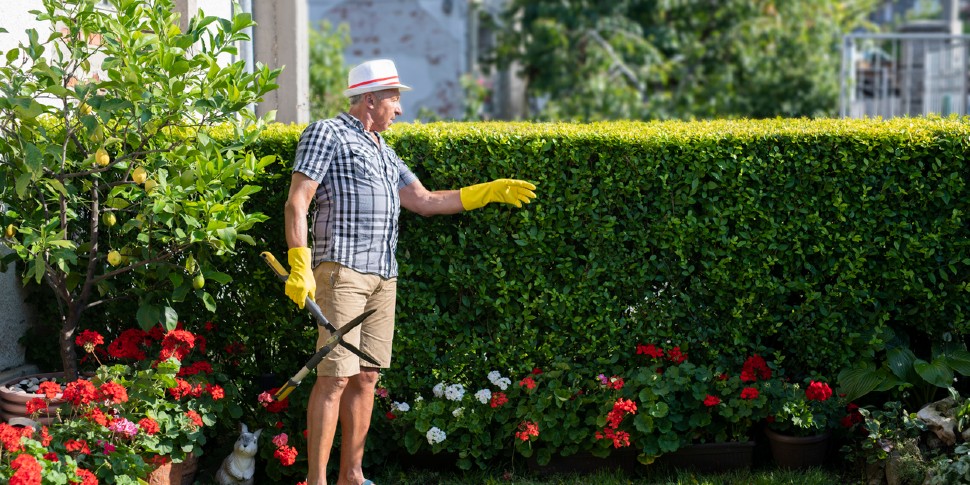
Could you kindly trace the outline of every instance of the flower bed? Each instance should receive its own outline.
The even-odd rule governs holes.
[[[82,332],[75,340],[98,365],[92,377],[62,384],[52,381],[40,383],[37,390],[41,395],[26,402],[27,412],[35,416],[43,414],[54,400],[65,402],[51,423],[33,428],[0,424],[1,453],[0,478],[13,484],[98,483],[136,484],[159,465],[184,461],[188,456],[201,456],[206,441],[205,428],[214,424],[217,416],[227,410],[226,389],[218,382],[224,379],[207,361],[199,360],[205,349],[205,338],[180,327],[167,333],[157,326],[148,332],[137,329],[125,330],[104,349],[104,337],[93,331]]]

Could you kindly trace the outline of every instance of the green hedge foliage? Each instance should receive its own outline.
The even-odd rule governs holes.
[[[429,189],[455,188],[500,177],[520,178],[536,182],[538,199],[522,209],[496,205],[457,215],[426,218],[403,212],[398,256],[401,267],[396,342],[397,368],[385,376],[387,386],[429,389],[442,375],[451,378],[496,369],[528,369],[559,359],[590,363],[632,350],[637,342],[672,342],[692,353],[720,359],[776,351],[788,356],[787,368],[832,376],[847,363],[874,355],[886,327],[932,336],[968,334],[970,251],[966,216],[970,199],[966,161],[970,129],[963,119],[899,119],[889,120],[794,120],[572,124],[448,123],[397,125],[385,135]],[[257,258],[263,248],[284,255],[282,212],[295,145],[302,127],[277,125],[265,133],[256,155],[277,154],[283,162],[255,205],[271,217],[264,227],[264,247],[251,250],[229,290],[239,318],[269,343],[304,327],[304,317],[290,309],[280,287]],[[281,354],[305,355],[306,335],[291,348],[267,347]]]

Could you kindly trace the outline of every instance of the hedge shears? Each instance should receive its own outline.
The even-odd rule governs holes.
[[[305,306],[315,318],[320,325],[330,332],[330,337],[325,341],[323,346],[313,354],[300,371],[292,377],[275,393],[274,398],[278,401],[286,398],[300,383],[305,376],[331,351],[338,345],[341,345],[352,353],[375,366],[380,366],[376,359],[362,351],[354,345],[342,340],[343,336],[361,323],[376,310],[367,310],[337,330],[323,314],[321,310],[314,300],[308,296],[305,302]],[[261,252],[261,256],[279,278],[285,282],[289,273],[276,259],[271,252]]]

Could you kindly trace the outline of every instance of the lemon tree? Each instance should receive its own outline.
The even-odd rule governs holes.
[[[259,65],[249,72],[243,62],[227,62],[254,23],[248,13],[224,19],[198,13],[182,31],[171,0],[44,0],[35,17],[50,28],[26,30],[27,40],[0,59],[0,196],[3,207],[4,244],[14,250],[4,261],[23,260],[24,279],[49,285],[57,299],[61,317],[60,352],[66,374],[76,373],[76,354],[73,341],[85,311],[110,300],[129,299],[137,303],[137,320],[145,328],[160,322],[173,329],[178,317],[172,305],[194,295],[214,312],[213,283],[228,284],[229,277],[215,268],[220,259],[237,251],[238,242],[253,242],[247,232],[266,217],[243,208],[249,196],[261,189],[252,182],[274,158],[257,158],[246,149],[269,119],[256,117],[249,108],[274,88],[279,71]],[[232,134],[225,136],[211,137],[212,129]],[[192,257],[192,271],[186,270],[186,259]]]

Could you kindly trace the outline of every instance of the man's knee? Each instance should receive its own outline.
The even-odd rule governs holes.
[[[362,387],[367,388],[375,388],[380,375],[379,368],[361,367],[360,373],[353,377],[357,384]]]

